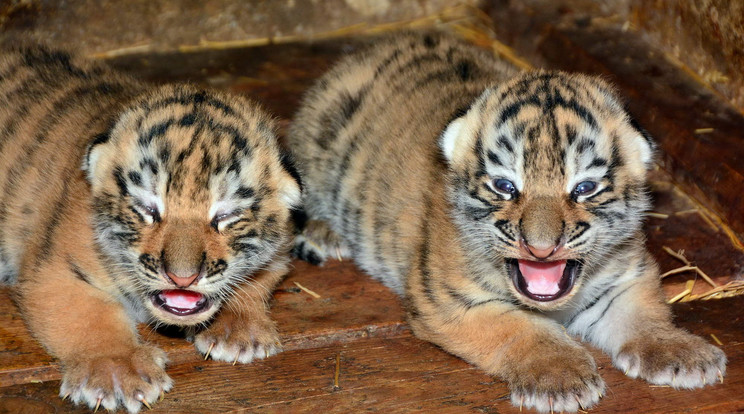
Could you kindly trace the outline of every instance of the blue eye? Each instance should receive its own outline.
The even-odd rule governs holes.
[[[596,182],[589,181],[585,181],[580,183],[574,188],[573,193],[576,196],[582,196],[587,195],[592,193],[596,190],[597,186]]]
[[[505,194],[513,194],[517,191],[514,185],[511,181],[504,179],[496,179],[493,183],[494,189]]]

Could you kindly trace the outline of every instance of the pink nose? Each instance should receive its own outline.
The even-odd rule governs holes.
[[[184,288],[189,286],[196,280],[200,273],[195,273],[188,277],[181,277],[172,272],[166,271],[167,277],[178,287]]]
[[[539,259],[544,259],[550,256],[558,249],[558,245],[551,246],[544,248],[537,248],[533,246],[525,245],[531,254],[535,257]]]

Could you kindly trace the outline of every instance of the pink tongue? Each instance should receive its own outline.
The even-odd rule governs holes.
[[[181,290],[165,290],[159,294],[167,306],[174,308],[185,309],[192,309],[196,307],[203,298],[203,295],[197,292]]]
[[[530,293],[540,295],[554,295],[560,291],[559,283],[561,280],[566,264],[565,260],[549,262],[536,262],[524,260],[518,260],[519,269],[527,284],[527,289]]]

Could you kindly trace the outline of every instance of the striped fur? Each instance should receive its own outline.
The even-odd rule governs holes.
[[[413,332],[510,383],[513,404],[543,411],[575,411],[597,403],[605,388],[592,357],[567,331],[607,351],[621,370],[654,383],[693,389],[716,381],[725,371],[725,357],[719,349],[673,326],[660,289],[657,266],[645,249],[640,227],[649,199],[645,190],[646,170],[651,165],[653,144],[630,120],[611,87],[599,78],[556,72],[519,72],[475,47],[440,34],[402,34],[341,61],[308,92],[288,135],[306,186],[307,226],[296,241],[295,253],[317,263],[337,254],[352,256],[360,267],[403,296]],[[522,263],[551,266],[567,263],[561,280],[569,289],[553,296],[526,295]]]
[[[64,372],[60,395],[69,395],[74,402],[111,409],[123,406],[136,413],[144,402],[152,403],[173,384],[164,370],[166,354],[137,337],[136,322],[185,327],[199,351],[220,360],[247,362],[279,351],[278,335],[265,306],[272,290],[287,270],[291,208],[300,201],[300,188],[280,153],[271,119],[254,104],[243,99],[186,85],[149,87],[100,65],[47,47],[32,46],[4,50],[0,56],[0,208],[0,266],[2,281],[15,285],[20,306],[32,333],[62,364]]]

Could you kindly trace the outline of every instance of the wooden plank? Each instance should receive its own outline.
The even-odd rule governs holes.
[[[384,337],[398,334],[407,329],[404,324],[404,315],[397,296],[382,285],[359,273],[351,262],[332,261],[321,268],[297,261],[290,277],[281,284],[275,293],[272,315],[278,324],[285,351],[316,347],[368,337]],[[0,292],[0,387],[27,382],[60,379],[58,365],[28,333],[17,308],[10,299],[10,291],[4,287]],[[143,338],[163,348],[175,364],[192,359],[196,352],[191,344],[182,339],[154,332],[147,326],[142,326],[140,330]],[[296,287],[295,281],[321,295],[321,299],[316,299]]]
[[[509,404],[506,385],[489,377],[463,361],[405,333],[385,338],[363,338],[348,343],[285,352],[269,359],[242,366],[204,361],[194,356],[168,368],[177,385],[152,412],[235,412],[247,409],[257,412],[351,412],[362,411],[385,412],[429,411],[446,412],[519,412]],[[680,305],[675,306],[678,324],[706,337],[713,333],[722,341],[729,360],[728,373],[723,384],[692,391],[683,391],[665,387],[654,387],[642,381],[628,379],[613,367],[606,356],[594,350],[600,371],[608,385],[608,393],[592,413],[633,412],[730,412],[744,410],[744,317],[731,316],[731,310],[744,307],[744,297]],[[56,398],[58,381],[4,387],[0,393],[0,412],[15,412],[21,409],[44,409],[65,412],[86,412]],[[333,387],[337,354],[340,361],[339,388]]]

